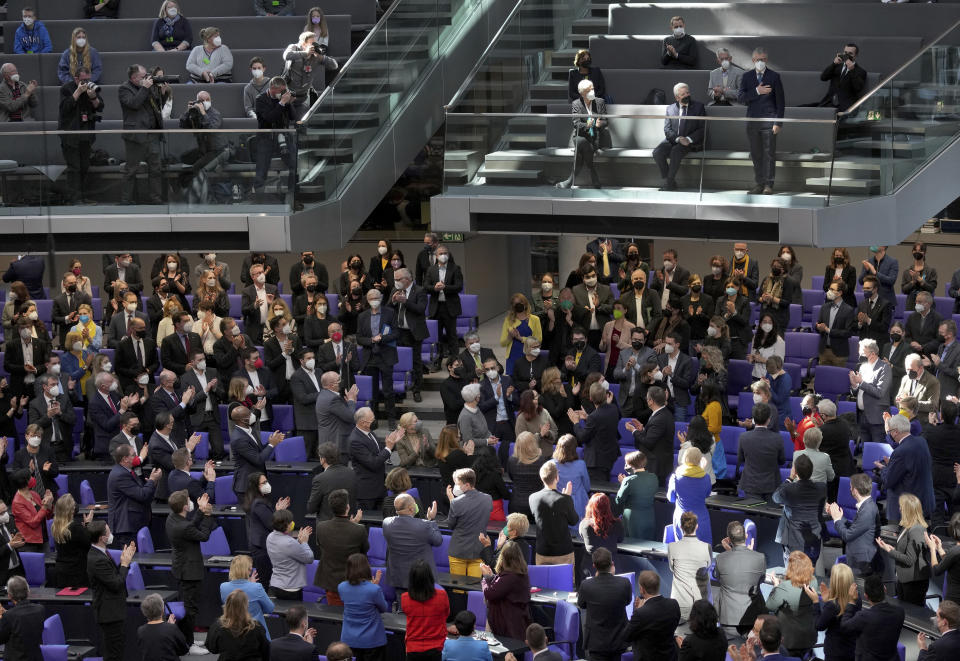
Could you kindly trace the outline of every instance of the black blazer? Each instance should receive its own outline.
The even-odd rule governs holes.
[[[855,603],[848,604],[841,619],[841,632],[847,636],[856,636],[856,648],[855,661],[889,661],[897,658],[897,645],[905,617],[904,609],[897,604],[887,601],[878,603],[867,609],[863,609],[859,600]]]
[[[12,515],[9,521],[5,526],[0,526],[0,580],[4,586],[7,580],[10,576],[18,575],[23,576],[24,571],[22,562],[18,562],[17,567],[12,569],[9,568],[11,554],[15,554],[19,561],[19,551],[10,547],[9,544],[10,539],[17,534],[18,530]]]
[[[315,661],[317,654],[313,644],[306,642],[300,635],[289,633],[281,637],[273,639],[270,643],[270,661]]]
[[[905,357],[914,351],[910,346],[906,339],[902,340],[899,345],[894,348],[889,340],[889,334],[886,341],[881,345],[880,358],[889,362],[891,367],[891,383],[899,384],[906,373],[904,363]],[[896,389],[891,387],[891,399],[896,393]]]
[[[265,409],[272,420],[273,414],[272,404],[278,393],[277,385],[273,380],[271,374],[264,366],[256,370],[259,381],[266,391],[265,395],[267,403]],[[245,368],[242,367],[233,373],[231,378],[239,378],[253,385]]]
[[[179,335],[172,333],[163,339],[161,346],[161,361],[164,368],[173,371],[177,376],[181,376],[184,372],[186,368],[186,364],[190,361],[183,343]],[[201,338],[195,332],[189,332],[186,336],[190,346],[191,352],[203,351],[203,344]]]
[[[65,322],[65,318],[73,312],[76,312],[79,305],[84,304],[92,306],[92,300],[90,296],[80,290],[72,294],[73,298],[72,305],[68,305],[67,294],[62,293],[53,299],[52,312],[52,320],[54,327],[57,331],[57,335],[59,339],[59,345],[63,347],[65,336],[69,328],[73,326],[73,322]]]
[[[270,371],[278,390],[284,390],[287,383],[286,372],[286,355],[277,338],[273,336],[264,342],[264,349],[265,367]],[[294,333],[287,336],[292,343],[293,351],[290,357],[295,370],[301,367],[297,356],[302,346],[298,333]]]
[[[352,513],[356,510],[357,477],[355,472],[343,464],[334,464],[312,478],[310,495],[307,506],[307,512],[315,512],[317,522],[334,518],[327,496],[335,490],[344,489],[348,491]]]
[[[121,389],[126,393],[135,391],[139,388],[136,379],[142,371],[146,370],[148,377],[148,383],[154,383],[154,376],[159,366],[156,341],[149,337],[142,338],[145,367],[140,363],[136,354],[136,348],[130,336],[124,336],[116,346],[114,360],[114,370],[117,375]]]
[[[46,415],[48,407],[46,397],[42,394],[34,398],[30,403],[28,410],[28,423],[37,424],[42,428],[42,441],[47,444],[52,440],[54,424],[56,425],[59,436],[60,442],[71,450],[73,446],[72,433],[76,418],[75,410],[68,394],[61,393],[55,399],[60,405],[60,414],[52,419]],[[56,477],[55,473],[50,477]]]
[[[608,123],[605,115],[607,111],[604,99],[598,96],[591,103],[593,118],[603,122],[600,126],[587,127],[587,123],[590,118],[586,106],[582,98],[578,96],[572,103],[572,116],[573,130],[571,141],[578,137],[582,137],[592,144],[595,149],[608,148],[612,146]]]
[[[922,345],[922,354],[927,355],[936,352],[939,346],[938,333],[938,328],[943,319],[935,309],[928,312],[924,319],[918,312],[911,313],[906,321],[904,338],[908,344],[912,341],[916,341]]]
[[[681,126],[681,120],[677,117],[670,117],[680,115],[681,107],[677,102],[667,108],[665,113],[664,128],[665,140],[670,144],[676,144],[677,137],[688,137],[691,142],[690,149],[696,151],[702,149],[705,133],[705,121],[686,118],[691,117],[701,117],[706,116],[705,108],[703,104],[691,98],[685,111]],[[676,278],[682,284],[686,283],[686,279]]]
[[[462,388],[471,381],[449,377],[441,381],[440,392],[443,404],[445,420],[446,424],[457,424],[460,412],[463,410],[464,404],[461,393]]]
[[[142,276],[139,268],[136,263],[131,263],[131,266],[125,268],[124,282],[126,283],[128,290],[140,294],[143,289]],[[108,266],[104,271],[105,283],[103,289],[108,295],[104,299],[113,298],[115,293],[112,285],[113,281],[118,280],[118,268],[115,263]]]
[[[626,640],[632,643],[634,654],[643,659],[656,659],[660,661],[676,661],[678,653],[674,637],[674,633],[681,619],[679,605],[676,600],[659,595],[648,599],[644,605],[634,611],[624,635]]]
[[[853,309],[842,301],[835,317],[833,327],[826,332],[820,332],[819,351],[822,352],[829,347],[837,357],[849,357],[849,344],[848,339],[851,335],[856,316]],[[823,323],[829,327],[829,317],[832,303],[821,306],[818,322]]]
[[[857,300],[855,295],[855,291],[857,283],[857,272],[855,268],[849,264],[844,266],[841,272],[841,280],[844,285],[843,301],[852,307],[857,307]],[[832,283],[836,267],[828,264],[825,268],[824,278],[822,288],[825,293]]]
[[[124,621],[126,617],[126,605],[127,591],[125,583],[129,568],[117,565],[110,556],[96,547],[92,547],[88,553],[87,568],[89,583],[93,593],[93,606],[97,621],[100,625]]]
[[[187,518],[171,512],[166,519],[165,530],[172,548],[172,574],[175,579],[187,581],[201,581],[205,573],[200,543],[208,540],[212,531],[218,526],[216,518],[205,515],[198,511],[194,518]]]
[[[355,376],[360,370],[359,352],[355,343],[343,339],[342,344],[342,359],[340,365],[337,365],[335,347],[332,341],[321,344],[315,355],[318,372],[318,376],[324,372],[329,371],[339,372],[341,377],[341,387],[344,391],[350,388],[355,382]],[[350,361],[344,360],[349,355]]]
[[[242,495],[246,491],[248,476],[254,472],[266,472],[265,462],[272,458],[274,453],[274,447],[254,439],[250,434],[256,433],[250,428],[250,433],[238,427],[234,427],[230,434],[230,443],[231,453],[235,460],[234,480],[233,487],[234,492]]]
[[[956,659],[960,652],[960,632],[954,630],[945,634],[938,640],[930,643],[927,650],[919,650],[918,661],[946,661],[952,659]]]
[[[620,455],[618,426],[619,420],[619,411],[616,405],[604,403],[589,414],[583,426],[573,425],[573,431],[580,445],[584,446],[584,460],[588,468],[598,468],[604,470],[609,474],[616,459]]]
[[[861,301],[856,308],[857,314],[854,319],[855,326],[853,331],[862,339],[873,339],[880,346],[889,341],[889,330],[891,323],[892,308],[878,296],[875,303],[872,307],[868,300]],[[868,323],[861,325],[857,319],[857,315],[862,311],[870,318]]]
[[[629,580],[609,573],[601,573],[595,577],[584,580],[577,591],[577,606],[584,611],[583,632],[583,647],[587,652],[614,653],[622,653],[626,647],[624,633],[627,627],[626,608],[633,600],[633,590]]]
[[[462,312],[460,297],[463,287],[463,279],[462,272],[459,266],[448,261],[446,265],[443,290],[447,312],[452,316],[459,316]],[[423,287],[430,295],[429,301],[428,316],[432,318],[436,316],[439,305],[438,293],[434,288],[440,280],[439,273],[439,265],[435,264],[427,270]]]
[[[6,343],[3,363],[4,369],[10,376],[9,381],[11,392],[16,395],[27,395],[33,398],[33,388],[25,386],[24,381],[25,375],[23,347],[19,336],[15,336]],[[50,352],[49,344],[44,340],[37,338],[32,338],[33,365],[39,371],[48,360]]]
[[[358,494],[362,494],[365,499],[382,499],[386,492],[384,484],[385,472],[385,464],[391,454],[379,439],[375,442],[355,426],[348,439],[349,452],[357,478],[356,488]]]
[[[210,496],[210,502],[214,502],[215,494],[215,482],[206,480],[206,478],[196,479],[192,477],[189,473],[179,470],[173,470],[168,476],[168,487],[170,493],[186,489],[191,499],[195,501],[199,499],[205,492]]]
[[[855,64],[853,70],[848,70],[844,61],[837,65],[832,62],[821,72],[820,80],[829,81],[830,85],[827,92],[821,100],[819,105],[825,107],[835,107],[841,111],[845,111],[858,100],[866,88],[867,82],[867,72],[859,64]]]
[[[43,661],[43,656],[40,649],[42,643],[43,625],[46,615],[45,606],[27,601],[23,601],[8,609],[0,620],[0,643],[4,644],[4,661]]]
[[[722,317],[726,322],[730,330],[732,349],[731,358],[745,358],[745,354],[752,341],[751,316],[751,307],[749,297],[738,294],[734,302],[734,313],[728,312],[726,304],[728,299],[725,295],[715,301],[716,309],[715,314]]]
[[[684,69],[692,69],[696,68],[698,57],[698,52],[695,38],[688,34],[686,34],[679,39],[671,35],[664,39],[662,48],[661,63],[665,68]],[[673,45],[677,52],[677,57],[675,58],[667,51],[666,46]]]
[[[289,379],[289,383],[293,405],[294,419],[295,426],[298,432],[317,429],[317,422],[315,408],[316,401],[319,391],[318,387],[320,383],[321,370],[313,370],[318,385],[316,387],[308,374],[303,368],[298,368]]]
[[[242,305],[242,313],[245,326],[244,330],[253,340],[257,344],[262,344],[263,336],[264,326],[260,321],[260,308],[256,305],[257,297],[257,290],[252,284],[243,289],[241,301]],[[279,296],[277,286],[268,282],[264,284],[265,294],[268,297],[272,295],[274,299]]]
[[[399,334],[396,326],[394,310],[389,306],[381,306],[379,328],[381,339],[379,343],[373,343],[370,326],[371,320],[371,310],[365,310],[358,316],[356,338],[359,345],[363,347],[362,369],[372,364],[379,366],[385,365],[390,366],[397,364],[398,357],[396,342]]]
[[[578,87],[582,80],[589,80],[593,83],[595,92],[597,97],[604,99],[606,98],[605,80],[600,67],[594,66],[589,66],[589,73],[585,75],[579,71],[579,67],[573,67],[568,70],[568,101],[572,102],[580,97]]]
[[[850,432],[846,422],[837,417],[824,423],[820,428],[822,439],[820,451],[827,453],[830,457],[836,476],[851,476],[854,464],[849,447]]]
[[[673,465],[672,451],[675,427],[674,416],[667,407],[662,407],[656,413],[652,414],[644,428],[633,432],[635,447],[648,457],[647,470],[656,474],[661,487],[666,487]]]
[[[205,379],[208,385],[212,380],[217,379],[217,384],[208,392],[204,392],[198,377],[193,369],[186,372],[181,376],[181,388],[188,388],[193,385],[195,394],[190,403],[190,420],[193,426],[198,426],[202,423],[205,412],[207,399],[210,398],[214,418],[219,421],[219,406],[221,402],[220,390],[225,385],[219,377],[218,372],[214,367],[208,366],[204,372]]]
[[[399,327],[402,310],[407,325],[415,341],[420,342],[428,336],[426,317],[428,298],[426,290],[415,283],[411,285],[409,296],[404,303],[389,303],[394,311],[394,316]],[[415,346],[413,350],[419,352],[420,346]]]
[[[154,422],[157,415],[161,412],[169,412],[173,418],[174,422],[171,438],[179,446],[183,446],[192,430],[192,425],[190,421],[190,415],[195,409],[195,403],[192,399],[185,407],[180,405],[182,398],[182,390],[174,388],[177,398],[176,402],[163,388],[157,388],[150,396],[144,405],[144,414],[141,420],[141,427],[149,434],[154,428]]]

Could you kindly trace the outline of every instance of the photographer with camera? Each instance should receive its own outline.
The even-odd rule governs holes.
[[[192,178],[188,195],[191,203],[205,203],[208,191],[207,178],[208,174],[219,169],[229,160],[231,153],[228,134],[220,133],[198,132],[195,136],[197,144],[197,158],[192,164]],[[186,110],[179,120],[180,127],[187,129],[221,129],[224,123],[221,112],[213,107],[210,92],[202,91],[197,94],[195,101],[188,102]],[[224,182],[217,185],[215,195],[220,201],[229,200],[232,191],[229,183]]]
[[[332,71],[338,69],[338,62],[333,58],[325,55],[327,46],[316,43],[316,35],[311,31],[306,31],[300,34],[298,43],[288,45],[283,54],[285,68],[282,76],[287,82],[290,90],[294,96],[294,112],[297,119],[301,118],[311,106],[310,93],[313,88],[313,71],[315,67],[321,66],[326,70]]]
[[[97,121],[101,121],[104,104],[100,94],[100,89],[91,79],[90,70],[85,67],[79,67],[74,80],[60,87],[60,101],[58,123],[58,131],[91,131],[87,133],[60,136],[61,147],[66,166],[67,188],[66,203],[73,204],[81,203],[94,204],[88,194],[89,189],[88,174],[92,144],[95,140],[94,130]]]
[[[293,108],[294,96],[288,89],[285,79],[278,76],[271,79],[268,90],[257,97],[255,108],[259,129],[288,129],[296,119]],[[254,149],[256,166],[254,185],[254,193],[262,193],[272,157],[278,151],[290,170],[291,183],[295,179],[296,157],[295,135],[291,133],[284,134],[286,151],[279,150],[279,134],[256,133]]]
[[[166,82],[149,76],[142,65],[134,64],[128,68],[128,80],[118,87],[118,96],[122,111],[123,129],[131,132],[122,134],[126,160],[122,183],[121,204],[126,205],[134,204],[133,197],[136,186],[137,174],[141,161],[146,161],[149,186],[149,204],[162,204],[161,134],[145,132],[162,128],[161,105],[158,90],[159,83]]]
[[[38,99],[36,93],[38,82],[32,79],[28,84],[21,83],[16,65],[8,62],[0,66],[0,74],[2,74],[2,83],[0,83],[0,122],[15,122],[26,121],[35,119],[34,113],[38,105]]]
[[[812,105],[823,107],[833,107],[842,112],[846,110],[857,101],[864,92],[867,84],[867,73],[857,62],[859,51],[858,45],[849,42],[844,47],[842,52],[837,53],[832,62],[825,68],[820,77],[822,81],[830,81],[829,89],[820,102]]]

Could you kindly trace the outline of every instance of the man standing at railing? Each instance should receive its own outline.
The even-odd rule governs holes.
[[[259,129],[288,129],[295,120],[293,105],[294,95],[289,91],[285,80],[279,76],[271,79],[268,90],[257,97],[255,107]],[[291,133],[285,134],[287,148],[285,152],[279,150],[278,134],[261,133],[256,136],[254,149],[256,165],[254,192],[262,193],[266,177],[274,153],[279,151],[286,164],[291,171],[291,181],[294,181],[296,162],[295,136]]]
[[[779,74],[767,68],[768,57],[765,49],[757,47],[753,52],[754,70],[746,72],[742,77],[738,100],[747,106],[747,118],[768,118],[772,121],[748,121],[746,129],[754,168],[756,185],[747,194],[773,194],[775,164],[776,158],[776,137],[782,127],[782,122],[773,121],[784,117],[785,104],[784,91]]]
[[[128,81],[119,86],[118,95],[123,117],[123,129],[131,132],[123,134],[126,161],[122,184],[121,203],[125,205],[133,204],[134,193],[139,165],[143,160],[147,163],[149,188],[149,204],[162,204],[161,142],[163,137],[157,133],[147,133],[147,131],[161,129],[163,125],[158,98],[153,92],[153,80],[142,65],[134,64],[128,70]]]
[[[92,132],[103,111],[103,103],[98,86],[92,83],[90,71],[85,67],[78,67],[74,80],[61,87],[58,126],[58,130],[65,131],[91,130],[90,133],[60,136],[61,147],[67,169],[67,185],[66,198],[69,203],[89,202],[88,191],[88,173],[92,144],[96,138]]]
[[[314,89],[313,80],[313,69],[319,67],[324,70],[335,71],[339,66],[335,59],[326,55],[327,46],[315,43],[317,38],[313,32],[308,31],[301,34],[297,43],[288,45],[283,54],[285,65],[283,76],[288,82],[290,90],[294,97],[293,105],[296,119],[302,118],[311,105],[310,92]]]

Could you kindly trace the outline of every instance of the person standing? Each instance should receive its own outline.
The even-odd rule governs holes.
[[[942,635],[936,642],[930,642],[928,637],[924,634],[918,634],[917,641],[919,649],[918,661],[947,661],[951,659],[955,659],[960,652],[960,611],[960,607],[955,601],[945,600],[940,603],[933,621]]]
[[[423,372],[423,367],[421,346],[423,341],[428,335],[426,316],[428,300],[427,292],[422,286],[415,284],[408,268],[400,268],[393,272],[395,290],[390,297],[390,305],[394,310],[398,333],[397,340],[399,346],[410,347],[412,352],[412,388],[414,401],[418,403],[422,401],[421,391]]]
[[[435,570],[433,548],[441,546],[443,540],[435,519],[436,515],[435,502],[426,513],[426,518],[417,518],[416,513],[416,501],[408,494],[399,494],[394,501],[396,516],[384,518],[382,526],[383,536],[387,545],[387,576],[390,584],[396,588],[406,589],[411,567],[419,561],[424,561],[431,570]]]
[[[821,518],[826,497],[826,482],[812,481],[813,463],[808,455],[800,455],[795,458],[789,479],[781,484],[773,494],[772,501],[784,507],[778,527],[775,541],[782,545],[785,567],[791,551],[803,551],[815,566],[821,550],[821,529],[823,525]]]
[[[296,120],[296,112],[294,108],[294,95],[287,87],[285,79],[278,75],[270,80],[269,89],[257,96],[254,107],[259,129],[283,130],[289,128],[290,124]],[[295,182],[297,153],[295,133],[288,132],[283,134],[287,144],[286,152],[279,151],[279,133],[260,135],[255,143],[255,154],[256,170],[253,188],[256,193],[262,193],[271,161],[276,152],[280,152],[281,156],[290,170],[290,180]]]
[[[446,525],[452,532],[449,550],[450,573],[477,577],[481,576],[480,571],[482,546],[477,538],[484,533],[492,511],[492,498],[489,494],[476,490],[476,475],[473,469],[467,468],[454,471],[453,476],[454,485],[447,487],[446,494],[450,504]]]
[[[895,561],[896,571],[896,596],[903,601],[921,606],[925,605],[926,596],[931,570],[926,540],[927,526],[919,499],[911,493],[904,493],[899,496],[899,532],[895,546],[887,543],[878,537],[876,541],[878,547],[885,552]]]
[[[416,562],[410,569],[407,582],[408,590],[401,595],[401,607],[408,620],[405,636],[406,661],[436,661],[442,657],[442,651],[447,635],[446,620],[450,611],[450,603],[446,590],[434,584],[434,573],[427,564],[421,560]]]
[[[124,627],[126,616],[126,578],[136,551],[136,544],[132,541],[123,547],[118,565],[108,554],[107,546],[113,543],[113,535],[108,524],[99,519],[89,525],[88,529],[92,543],[88,556],[87,569],[89,583],[93,596],[92,604],[97,622],[101,629],[102,636],[101,651],[104,661],[123,661],[125,644]]]
[[[574,565],[574,549],[569,527],[577,525],[579,520],[571,494],[573,485],[568,482],[563,491],[558,492],[558,473],[557,464],[551,461],[540,465],[539,473],[543,486],[541,490],[530,495],[529,503],[537,528],[537,535],[535,557],[537,565],[558,565],[565,564]]]
[[[594,577],[585,579],[580,585],[577,594],[577,605],[583,613],[583,647],[590,661],[619,661],[626,647],[624,636],[627,626],[626,610],[633,598],[633,588],[629,580],[615,575],[614,558],[607,548],[598,548],[593,553],[591,559],[596,573]]]
[[[673,463],[672,452],[675,429],[674,416],[666,406],[666,391],[658,386],[652,386],[647,390],[646,403],[651,412],[645,426],[635,419],[630,420],[626,425],[626,429],[633,434],[635,447],[646,455],[648,467],[652,464],[652,472],[656,474],[660,487],[666,487]]]
[[[667,545],[667,558],[673,577],[671,596],[678,603],[682,616],[686,618],[693,603],[701,598],[705,587],[706,578],[704,570],[711,564],[712,558],[711,545],[697,539],[698,517],[694,512],[684,512],[680,519],[680,526],[683,536]]]
[[[872,485],[869,475],[862,473],[856,473],[850,477],[850,493],[856,503],[856,515],[852,522],[846,519],[842,509],[835,501],[827,504],[827,512],[833,521],[838,535],[844,543],[847,562],[857,577],[861,578],[882,570],[883,563],[878,551],[875,541],[880,535],[881,526],[878,508],[872,497]]]
[[[317,631],[310,627],[306,609],[300,605],[294,605],[288,609],[285,617],[288,633],[271,641],[270,646],[270,661],[314,661],[317,657],[314,641]]]
[[[863,591],[870,608],[863,608],[861,600],[858,595],[855,601],[847,605],[841,619],[841,633],[848,637],[856,637],[856,645],[855,658],[859,660],[888,659],[898,658],[897,646],[905,618],[904,609],[894,602],[888,600],[882,577],[876,574],[864,579]]]
[[[341,634],[341,640],[350,646],[357,661],[386,661],[386,634],[381,614],[390,610],[380,586],[382,571],[378,570],[374,577],[366,556],[358,553],[347,558],[346,579],[338,585],[338,592],[344,604],[344,622]]]
[[[93,132],[96,126],[96,119],[103,111],[104,106],[99,87],[91,82],[89,69],[79,66],[73,80],[60,87],[60,101],[58,121],[58,131],[77,131],[88,130],[92,132],[75,135],[60,135],[61,148],[67,168],[67,187],[70,201],[74,203],[91,201],[88,192],[89,185],[88,172],[90,161],[91,147],[95,139]]]
[[[661,596],[660,591],[660,579],[656,572],[646,569],[637,576],[637,583],[641,594],[634,599],[634,610],[624,634],[624,639],[632,644],[634,654],[646,659],[658,659],[662,661],[677,661],[677,648],[673,633],[681,620],[680,606],[676,600]]]
[[[738,97],[739,101],[747,106],[746,118],[762,118],[770,121],[747,121],[747,132],[754,169],[756,185],[747,192],[750,194],[773,194],[776,154],[776,137],[782,127],[782,122],[775,121],[784,117],[785,104],[784,91],[780,76],[777,72],[767,68],[768,57],[765,49],[757,47],[752,54],[754,69],[743,74]]]
[[[896,301],[894,289],[899,271],[899,264],[895,258],[887,254],[887,246],[869,246],[870,258],[861,261],[862,267],[858,280],[862,286],[866,281],[866,276],[875,276],[879,284],[879,298],[887,302],[892,311],[895,307]]]
[[[133,202],[140,162],[146,162],[150,204],[162,204],[161,143],[163,137],[159,134],[146,132],[163,128],[160,106],[157,96],[152,89],[154,84],[153,79],[142,65],[135,64],[130,66],[127,72],[128,80],[119,87],[118,94],[123,116],[123,128],[129,132],[123,134],[126,166],[124,172],[121,199],[121,204],[129,205]]]
[[[458,343],[457,345],[456,321],[462,312],[460,294],[463,290],[463,276],[460,266],[449,261],[450,257],[449,248],[442,244],[435,249],[436,263],[427,270],[423,287],[430,293],[428,313],[429,318],[438,320],[438,343],[442,348],[437,364],[444,353],[443,347],[446,346],[446,354],[451,358],[457,356]]]
[[[740,476],[739,488],[745,495],[766,501],[771,497],[781,480],[779,468],[784,462],[783,440],[780,434],[769,429],[767,425],[771,411],[770,406],[762,402],[753,406],[752,417],[755,426],[752,430],[742,433],[739,440],[737,465]]]
[[[43,605],[29,602],[29,586],[25,578],[18,576],[13,576],[6,582],[7,596],[13,607],[0,611],[0,644],[5,644],[4,657],[10,661],[40,661],[44,658],[41,650],[42,636],[47,612]]]
[[[354,415],[355,427],[349,437],[350,457],[357,480],[358,508],[378,510],[386,493],[384,482],[386,474],[385,465],[395,445],[404,433],[402,429],[397,429],[387,435],[382,446],[372,430],[372,426],[375,420],[374,411],[367,406],[357,410]]]
[[[716,55],[719,66],[710,72],[707,94],[709,101],[708,106],[720,105],[729,106],[738,104],[738,95],[741,79],[744,72],[742,68],[732,64],[732,56],[727,48],[721,48],[716,51]]]

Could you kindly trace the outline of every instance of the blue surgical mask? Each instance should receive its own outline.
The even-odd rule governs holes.
[[[79,320],[81,324],[85,324],[89,322],[90,318],[89,315],[79,315]]]
[[[737,291],[736,289],[732,287],[728,287],[725,291],[728,296],[732,296],[736,295]]]

